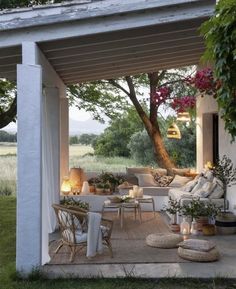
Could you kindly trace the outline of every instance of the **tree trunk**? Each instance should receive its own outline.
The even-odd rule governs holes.
[[[129,96],[139,115],[151,140],[153,144],[154,148],[154,152],[156,159],[157,164],[161,167],[168,169],[175,167],[174,163],[173,162],[170,158],[168,154],[164,145],[159,127],[157,120],[157,112],[150,102],[150,119],[147,115],[140,104],[137,98],[132,80],[131,76],[127,76],[126,79],[130,91]],[[152,91],[155,88],[153,87],[150,81],[150,87]],[[157,78],[155,74],[155,81],[157,84]]]

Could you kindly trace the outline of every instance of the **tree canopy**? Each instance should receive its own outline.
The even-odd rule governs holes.
[[[214,15],[202,25],[201,32],[205,39],[206,46],[207,48],[203,59],[212,62],[215,76],[218,83],[216,93],[216,98],[221,111],[221,115],[225,123],[225,128],[230,134],[233,140],[235,140],[236,132],[236,48],[236,0],[220,0],[216,6]]]

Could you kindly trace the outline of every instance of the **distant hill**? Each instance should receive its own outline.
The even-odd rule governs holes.
[[[106,124],[102,124],[99,122],[95,120],[91,119],[89,119],[85,121],[77,121],[73,119],[70,118],[69,121],[69,127],[70,135],[79,135],[84,133],[88,133],[101,134],[108,125]]]
[[[102,124],[99,122],[91,118],[85,121],[78,121],[70,118],[69,121],[69,129],[70,135],[79,135],[84,133],[88,133],[101,134],[108,125],[109,124]],[[16,133],[17,129],[17,124],[13,123],[9,124],[11,125],[6,126],[3,130],[4,130],[10,133]]]

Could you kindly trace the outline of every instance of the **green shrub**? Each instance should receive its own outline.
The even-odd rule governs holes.
[[[12,195],[16,193],[16,183],[15,181],[1,180],[0,181],[0,195],[3,195],[8,196]]]

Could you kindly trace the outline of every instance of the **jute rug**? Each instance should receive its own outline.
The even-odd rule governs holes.
[[[177,262],[182,263],[186,261],[178,257],[177,253],[177,249],[165,249],[153,248],[146,245],[145,239],[148,234],[155,233],[169,233],[170,231],[164,215],[160,213],[156,213],[154,217],[152,212],[142,212],[142,222],[135,220],[132,212],[126,212],[123,229],[120,227],[120,223],[116,213],[105,213],[104,217],[114,220],[114,225],[112,235],[112,245],[114,257],[110,258],[109,253],[107,248],[105,248],[103,254],[90,259],[86,259],[86,248],[78,251],[72,264],[107,264],[128,263],[175,263]],[[70,249],[65,246],[55,255],[54,251],[57,246],[58,242],[56,235],[54,235],[54,240],[51,240],[49,248],[51,259],[50,264],[71,264],[69,261],[70,255]]]

